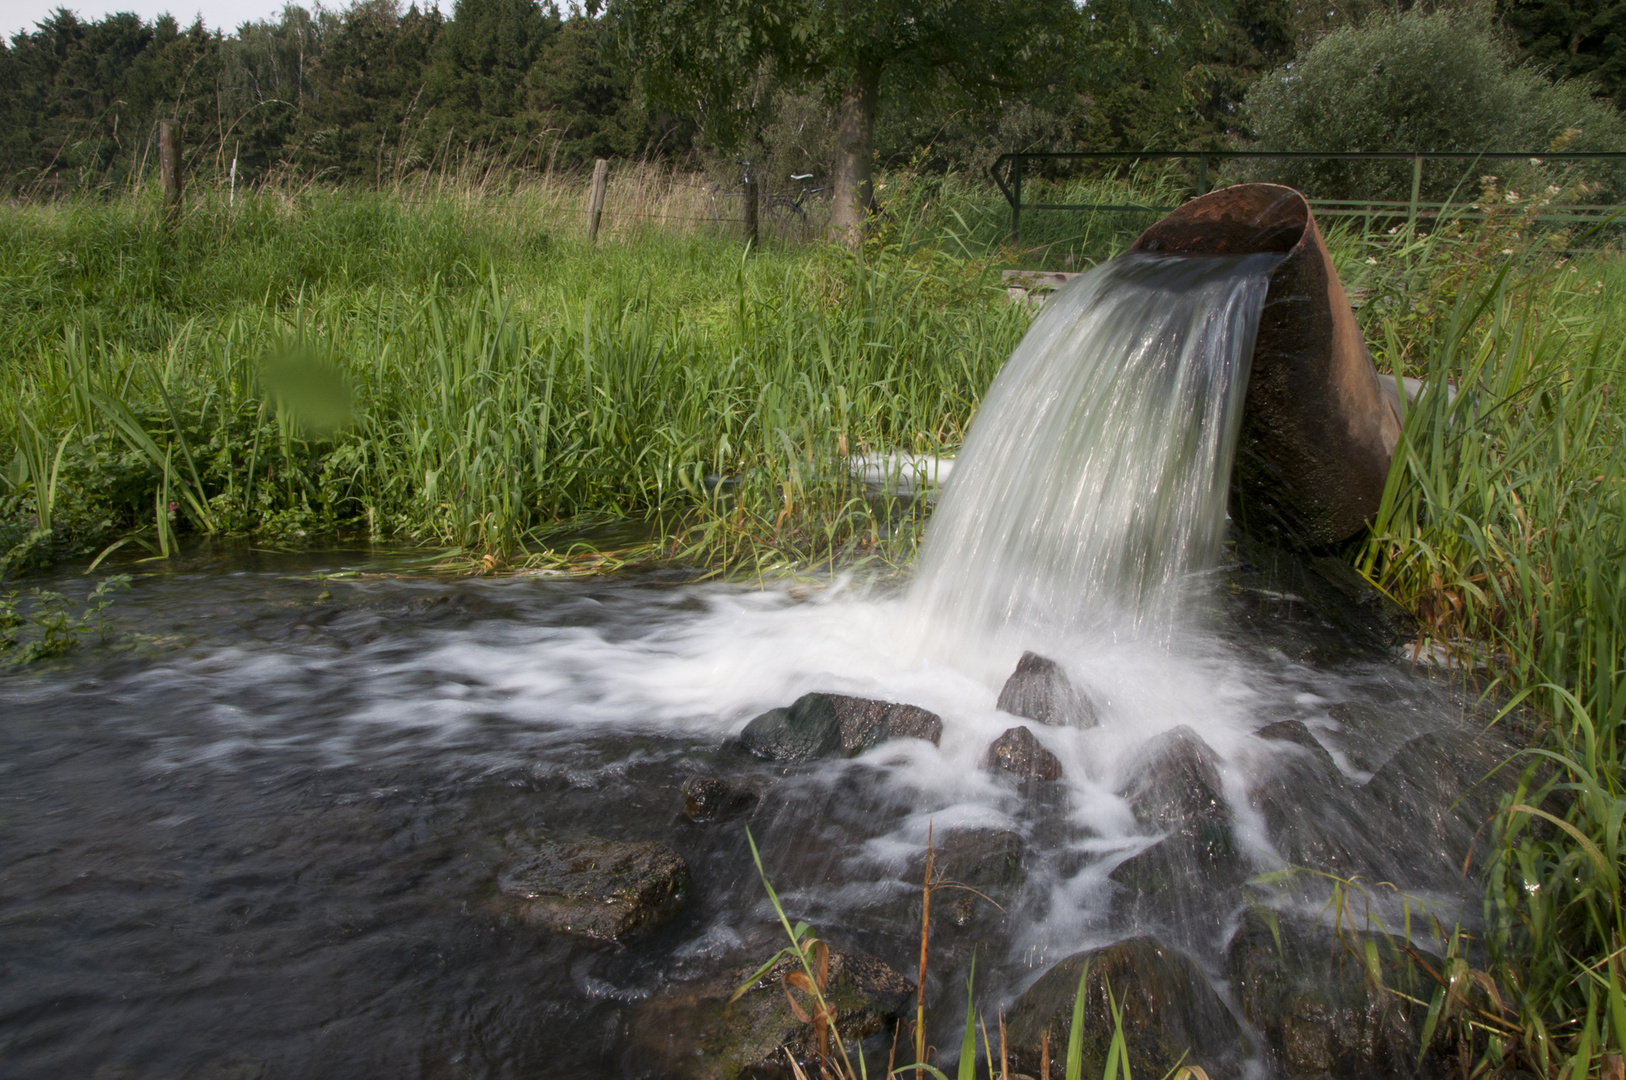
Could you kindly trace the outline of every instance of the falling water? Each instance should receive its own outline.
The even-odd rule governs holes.
[[[1166,627],[1190,575],[1213,564],[1223,538],[1227,486],[1256,326],[1276,255],[1194,259],[1131,253],[1102,265],[1055,292],[990,389],[958,459],[953,480],[933,518],[912,600],[935,632],[965,641],[1076,634],[1126,624],[1143,633]]]

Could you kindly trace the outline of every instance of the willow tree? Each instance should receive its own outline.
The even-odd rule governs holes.
[[[608,0],[605,9],[613,24],[618,54],[634,66],[650,99],[671,111],[695,116],[711,136],[726,145],[738,139],[752,112],[753,91],[766,77],[792,89],[820,88],[835,108],[837,129],[831,236],[852,245],[861,239],[873,208],[872,161],[877,106],[882,93],[925,94],[949,80],[976,95],[1018,94],[1049,81],[1077,14],[1071,0]]]

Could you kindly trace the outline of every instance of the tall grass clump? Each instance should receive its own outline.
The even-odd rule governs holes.
[[[1455,278],[1427,337],[1402,342],[1390,333],[1381,363],[1422,371],[1426,387],[1407,411],[1387,490],[1361,559],[1367,574],[1416,612],[1424,629],[1416,650],[1431,652],[1503,705],[1505,716],[1532,716],[1521,783],[1485,832],[1493,852],[1485,909],[1487,959],[1510,1020],[1482,1046],[1489,1063],[1518,1062],[1544,1076],[1586,1076],[1626,1048],[1626,1011],[1621,964],[1626,939],[1619,868],[1626,803],[1626,419],[1620,391],[1626,383],[1621,307],[1626,272],[1617,259],[1526,258],[1509,253]]]
[[[0,415],[0,514],[14,562],[30,553],[90,550],[124,539],[166,555],[184,534],[319,535],[348,530],[383,539],[457,547],[491,564],[525,559],[567,523],[629,517],[650,520],[666,550],[730,566],[884,547],[896,524],[846,479],[845,457],[894,448],[931,453],[956,446],[982,392],[1026,325],[1024,312],[1003,303],[991,262],[919,243],[878,245],[858,259],[828,247],[770,245],[747,256],[732,237],[646,229],[595,247],[526,194],[428,195],[414,204],[386,194],[267,192],[198,198],[173,230],[142,200],[0,210],[0,389],[15,406]]]

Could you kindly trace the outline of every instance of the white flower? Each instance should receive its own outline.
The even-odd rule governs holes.
[[[1517,192],[1513,190],[1509,190],[1505,197],[1507,202],[1512,203],[1518,202],[1520,197]]]
[[[1375,257],[1369,257],[1365,260],[1367,264],[1376,265],[1378,261]]]
[[[1502,250],[1502,254],[1507,255],[1512,255],[1514,251],[1510,248],[1505,248]]]
[[[1547,189],[1547,194],[1554,196],[1560,194],[1561,188],[1557,185],[1550,185]]]

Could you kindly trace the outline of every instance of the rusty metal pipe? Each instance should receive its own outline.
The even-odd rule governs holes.
[[[1256,337],[1231,484],[1230,507],[1233,520],[1248,534],[1294,547],[1323,547],[1352,537],[1376,514],[1400,430],[1399,400],[1391,384],[1379,378],[1308,203],[1297,190],[1281,185],[1254,183],[1225,188],[1191,200],[1143,232],[1131,250],[1195,256],[1281,253],[1284,260],[1272,271]]]

